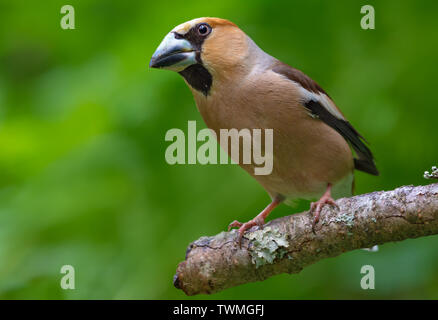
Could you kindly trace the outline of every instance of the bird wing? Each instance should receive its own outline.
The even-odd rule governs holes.
[[[281,75],[292,81],[300,87],[300,91],[303,97],[303,106],[309,110],[311,116],[319,119],[334,129],[343,136],[346,141],[352,146],[359,159],[354,159],[355,169],[366,172],[373,175],[378,175],[379,173],[374,162],[373,154],[366,144],[366,141],[350,123],[346,120],[341,112],[333,102],[325,91],[313,80],[302,72],[279,61],[272,66],[272,71]]]

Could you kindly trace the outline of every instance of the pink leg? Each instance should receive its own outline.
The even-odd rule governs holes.
[[[228,229],[229,232],[231,228],[235,227],[239,228],[238,233],[239,231],[239,237],[238,239],[240,247],[241,245],[241,240],[245,231],[246,231],[256,225],[262,228],[268,215],[272,212],[272,210],[280,204],[284,199],[283,197],[279,196],[278,196],[259,214],[254,218],[246,223],[242,223],[236,220],[229,224]]]
[[[331,192],[332,184],[328,182],[327,188],[325,192],[320,199],[316,202],[311,203],[311,207],[310,209],[311,213],[313,210],[314,214],[314,219],[312,225],[312,230],[315,234],[315,229],[314,229],[319,220],[320,213],[323,207],[328,204],[333,206],[338,207],[334,200],[331,196]]]

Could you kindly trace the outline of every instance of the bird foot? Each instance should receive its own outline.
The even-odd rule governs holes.
[[[326,205],[330,205],[339,208],[335,201],[332,197],[331,197],[329,189],[318,201],[314,202],[311,203],[310,213],[311,212],[313,212],[314,220],[313,218],[312,228],[312,232],[315,233],[315,227],[319,220],[320,215],[322,208]]]
[[[236,220],[229,224],[228,229],[229,232],[233,227],[239,228],[238,231],[239,235],[237,240],[240,248],[241,248],[241,244],[243,236],[246,231],[250,229],[254,226],[258,226],[261,229],[263,229],[264,221],[264,219],[258,216],[256,216],[256,217],[249,221],[245,223],[242,223]]]
[[[242,238],[245,232],[254,226],[258,225],[260,229],[263,229],[263,226],[267,217],[273,209],[281,203],[284,199],[284,197],[278,194],[273,200],[262,212],[251,220],[245,223],[242,223],[236,220],[229,224],[228,229],[229,232],[231,228],[235,227],[239,228],[238,231],[239,235],[237,239],[240,249],[241,247]]]

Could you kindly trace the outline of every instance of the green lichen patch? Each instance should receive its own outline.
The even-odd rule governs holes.
[[[348,227],[352,227],[354,225],[354,221],[355,217],[354,213],[345,213],[338,216],[333,220],[336,222],[345,223]]]
[[[290,245],[287,240],[287,235],[282,234],[279,230],[275,230],[268,226],[263,229],[255,231],[244,235],[244,237],[250,240],[251,244],[248,250],[251,256],[253,262],[256,266],[256,268],[266,264],[272,264],[276,258],[282,259],[287,252],[286,248]]]

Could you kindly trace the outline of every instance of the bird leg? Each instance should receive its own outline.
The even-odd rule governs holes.
[[[315,232],[315,227],[319,220],[320,213],[323,207],[328,204],[334,206],[338,209],[338,205],[335,202],[333,198],[331,196],[331,192],[332,184],[328,182],[327,188],[325,192],[319,200],[315,202],[312,202],[311,205],[310,212],[313,212],[314,216],[314,219],[312,225],[312,230],[314,234]]]
[[[264,210],[251,220],[245,223],[242,223],[236,220],[229,224],[228,229],[229,232],[231,228],[235,227],[239,228],[238,233],[239,231],[238,243],[239,241],[239,246],[241,246],[241,240],[245,231],[246,231],[252,227],[257,225],[259,228],[263,229],[263,226],[267,217],[272,211],[272,210],[280,204],[284,199],[282,196],[278,196],[273,199],[273,200]]]

